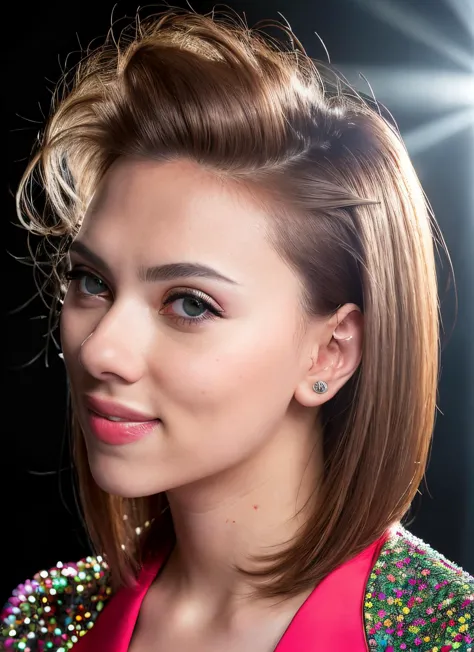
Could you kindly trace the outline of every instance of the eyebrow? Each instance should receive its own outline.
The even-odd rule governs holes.
[[[225,282],[234,285],[239,285],[236,281],[227,277],[211,267],[200,263],[180,262],[147,267],[141,266],[138,271],[138,276],[141,281],[149,283],[195,277],[210,279]],[[110,267],[107,264],[101,257],[86,246],[83,242],[76,240],[70,245],[70,251],[78,254],[100,269],[111,275]]]

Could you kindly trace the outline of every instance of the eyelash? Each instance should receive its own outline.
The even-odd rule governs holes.
[[[193,298],[198,300],[206,311],[203,315],[195,318],[188,318],[178,315],[172,318],[181,325],[190,324],[194,325],[218,317],[222,317],[222,311],[218,309],[207,300],[205,294],[197,290],[177,290],[168,296],[164,302],[165,307],[180,299]],[[65,279],[69,281],[79,281],[87,277],[101,281],[107,287],[104,281],[98,275],[79,268],[74,268],[65,273]],[[96,295],[85,293],[76,288],[77,292],[86,297],[100,297],[100,294]]]

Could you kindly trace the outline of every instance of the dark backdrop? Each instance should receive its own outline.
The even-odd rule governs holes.
[[[466,2],[464,16],[458,0],[395,0],[389,5],[383,0],[296,0],[229,1],[230,6],[246,16],[250,25],[263,18],[278,19],[281,11],[311,56],[326,57],[315,31],[322,37],[334,63],[350,76],[359,70],[368,77],[378,98],[392,108],[447,241],[457,278],[459,309],[454,331],[455,304],[453,290],[443,293],[442,304],[446,330],[436,430],[427,479],[414,504],[411,531],[474,574],[473,524],[474,520],[473,441],[471,425],[473,410],[474,313],[472,304],[474,225],[473,102],[470,106],[465,93],[473,80],[472,31]],[[75,507],[65,430],[65,389],[63,364],[52,346],[47,367],[43,355],[24,369],[12,368],[30,361],[44,347],[47,311],[38,297],[22,310],[7,317],[5,343],[7,351],[6,396],[3,418],[1,453],[3,490],[1,537],[7,548],[1,577],[0,602],[4,601],[12,588],[38,570],[62,561],[76,560],[89,551]],[[102,0],[82,0],[78,3],[48,1],[37,3],[18,2],[3,30],[9,40],[7,97],[8,184],[6,245],[3,255],[7,263],[5,306],[11,311],[31,298],[35,290],[30,269],[11,257],[27,255],[25,233],[12,224],[15,218],[12,196],[44,116],[48,114],[52,90],[70,53],[69,64],[77,61],[77,50],[105,34],[110,26],[112,3]],[[134,14],[136,6],[130,2],[119,2],[114,11],[114,19]],[[194,1],[196,11],[209,11],[213,3]],[[367,85],[360,80],[361,89],[367,91]]]

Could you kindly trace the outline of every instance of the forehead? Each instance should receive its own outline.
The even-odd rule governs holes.
[[[246,189],[228,181],[224,181],[189,161],[160,162],[127,160],[116,163],[108,172],[98,189],[87,212],[81,229],[80,238],[102,255],[124,263],[133,259],[141,264],[173,263],[180,259],[216,266],[233,278],[238,273],[246,276],[293,275],[268,240],[269,216],[255,196]]]

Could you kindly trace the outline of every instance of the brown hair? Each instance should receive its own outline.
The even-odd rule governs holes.
[[[290,37],[288,45],[225,15],[202,16],[188,11],[169,10],[142,23],[137,19],[130,32],[124,32],[118,43],[108,38],[104,46],[86,56],[76,70],[74,84],[59,97],[36,154],[24,176],[18,195],[19,218],[29,230],[68,241],[75,236],[93,192],[113,162],[123,156],[164,161],[185,157],[230,180],[267,191],[274,203],[268,218],[275,247],[301,277],[307,315],[330,315],[347,302],[356,303],[366,316],[361,365],[348,383],[321,408],[324,438],[325,472],[319,507],[296,538],[284,551],[263,556],[258,571],[241,571],[269,579],[257,590],[263,595],[289,597],[314,586],[333,569],[362,550],[407,513],[424,473],[434,424],[438,370],[438,305],[433,236],[438,233],[403,143],[390,121],[383,117],[376,104],[352,90],[330,67],[311,60],[289,30],[280,26]],[[85,519],[96,549],[107,556],[116,584],[131,581],[154,537],[135,537],[135,529],[151,521],[167,506],[165,494],[127,500],[101,491],[91,476],[80,426],[74,423],[74,451]],[[35,178],[46,191],[46,208],[40,212],[35,209],[29,191]],[[147,529],[158,541],[163,532],[159,527]]]

